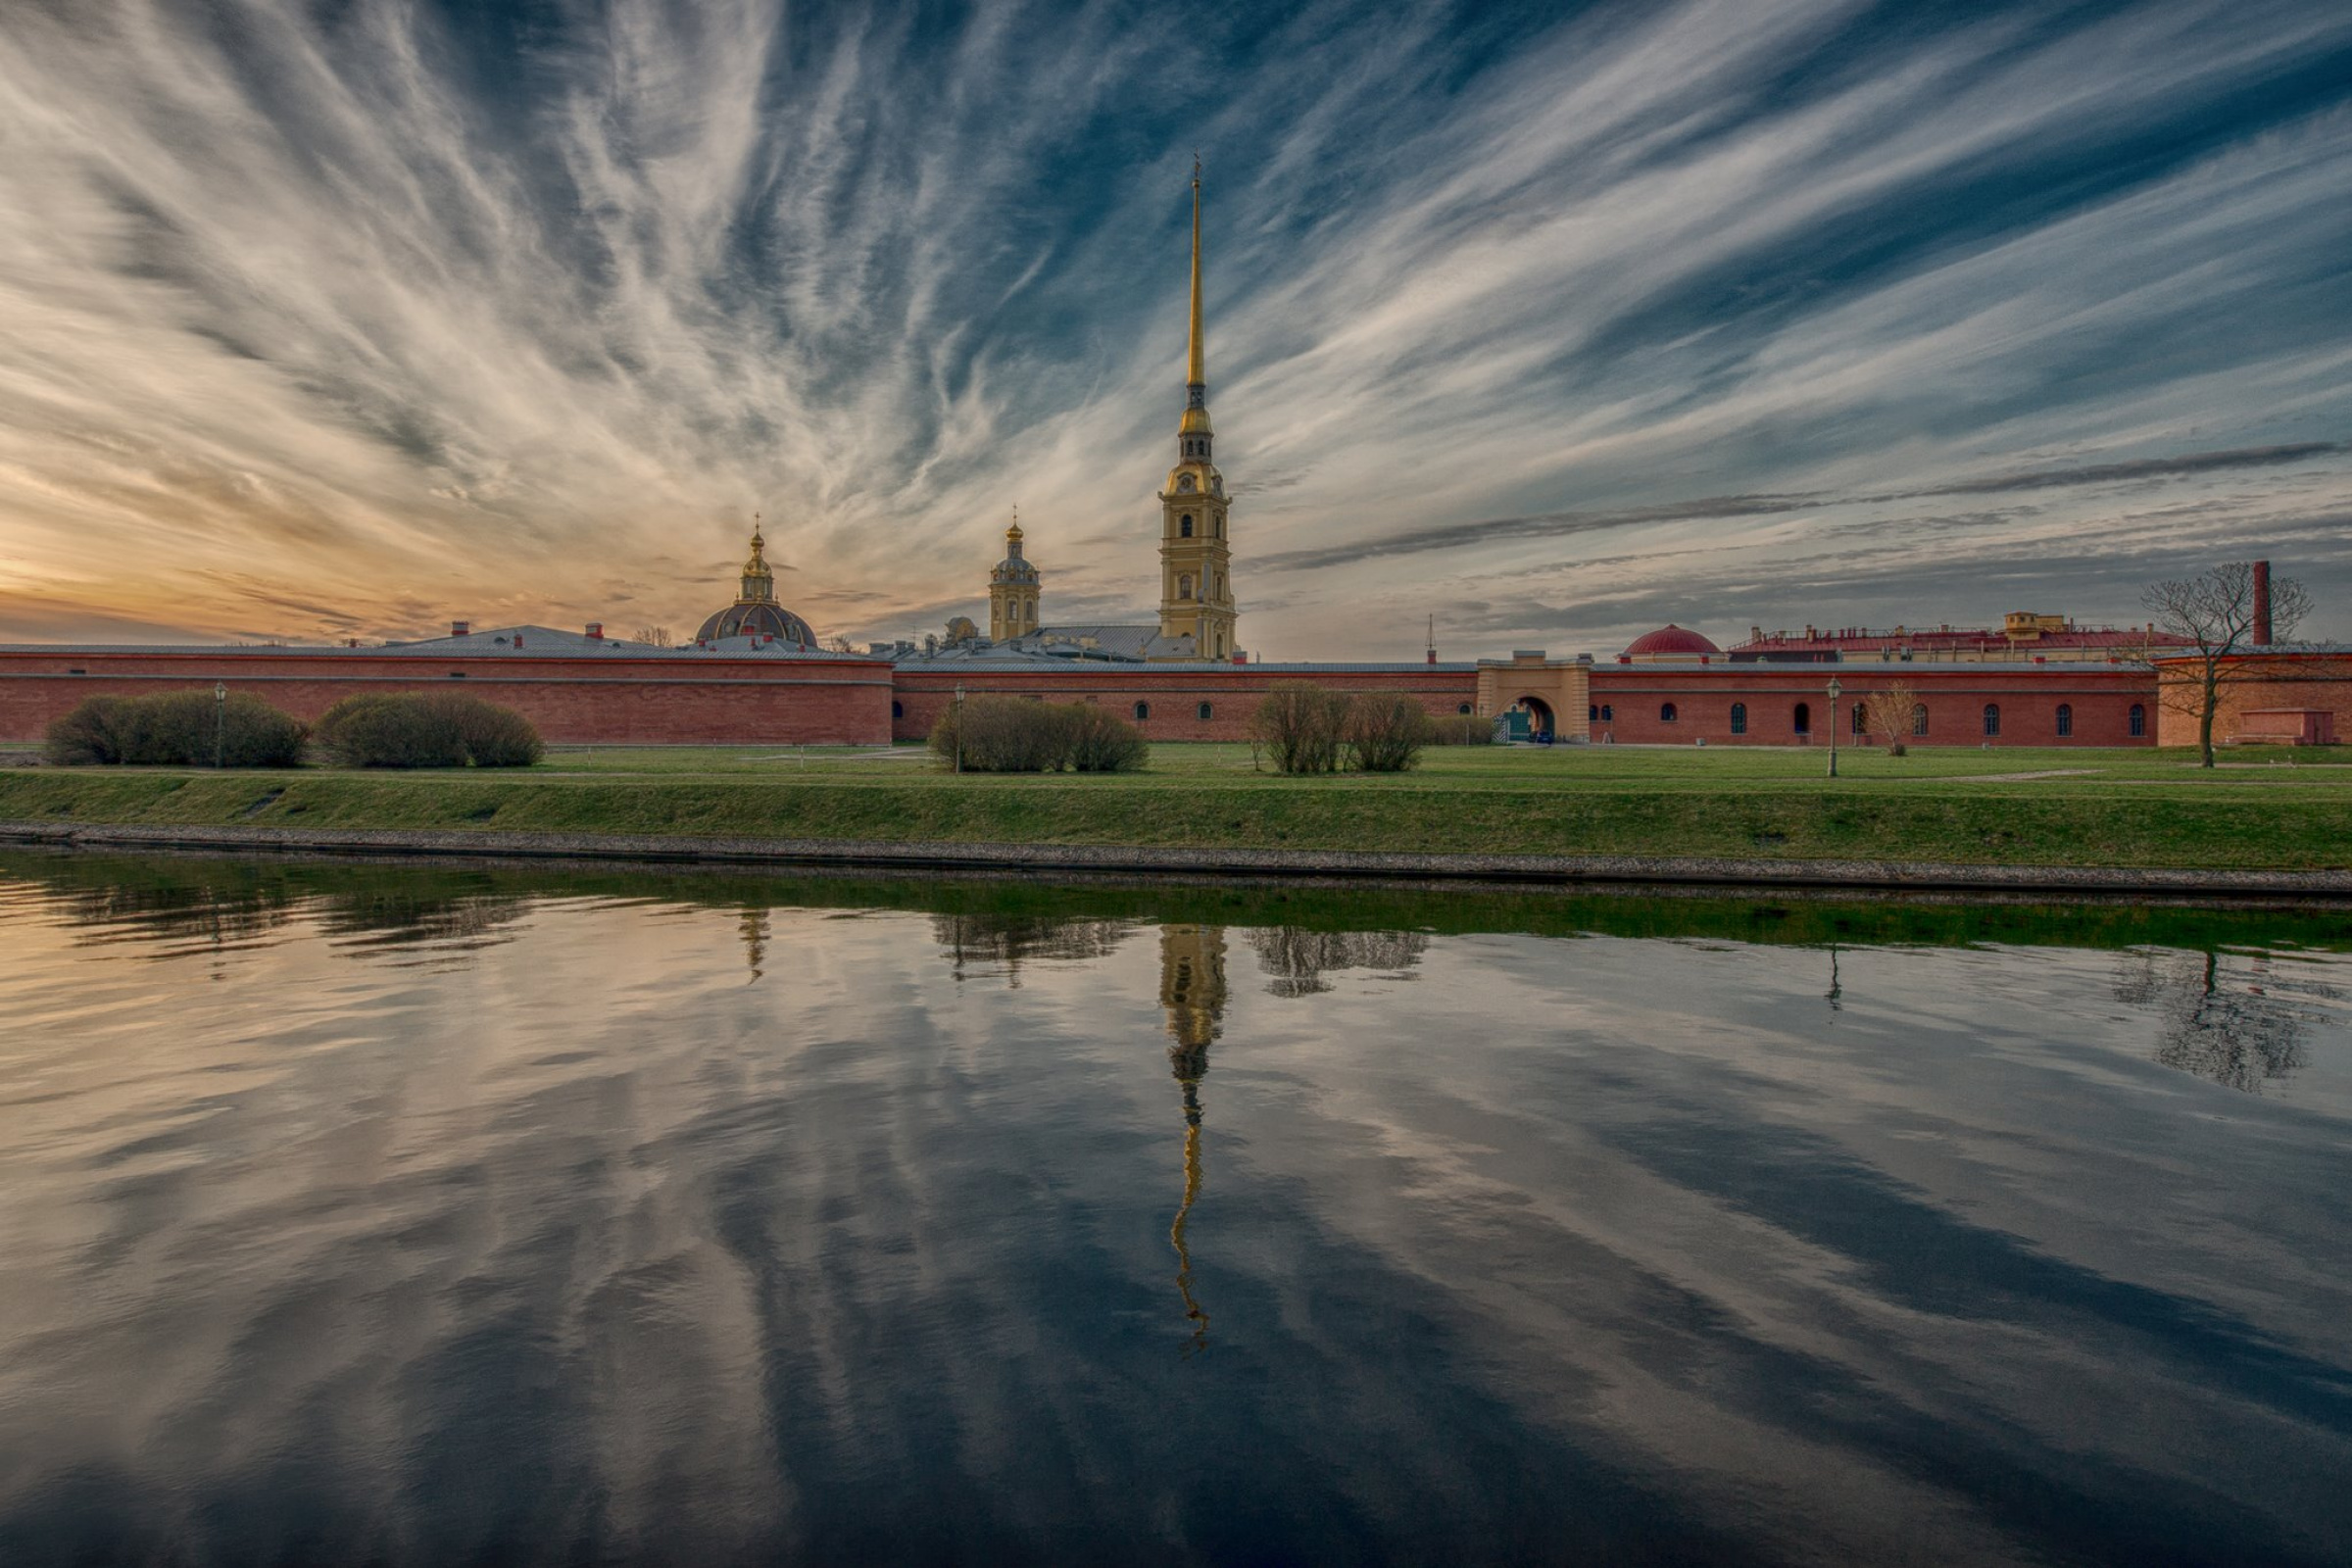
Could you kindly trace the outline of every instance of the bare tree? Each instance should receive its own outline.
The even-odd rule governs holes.
[[[2158,697],[2161,705],[2197,717],[2202,766],[2215,766],[2213,728],[2226,687],[2242,676],[2232,658],[2254,645],[2258,618],[2256,568],[2254,563],[2226,563],[2192,578],[2156,582],[2142,593],[2141,602],[2154,615],[2156,628],[2187,644],[2164,657],[2188,663],[2187,680],[2166,682],[2162,670],[2144,656],[2141,662],[2158,670]],[[2284,642],[2311,608],[2310,596],[2299,582],[2276,577],[2269,582],[2268,634],[2273,642]]]
[[[652,625],[638,628],[632,639],[635,643],[658,648],[666,648],[673,645],[673,635],[667,626]]]
[[[1915,711],[1919,704],[1918,692],[1906,683],[1899,681],[1868,694],[1863,698],[1864,723],[1870,733],[1882,737],[1889,755],[1903,755],[1907,739],[1913,732]]]
[[[1358,693],[1350,701],[1342,723],[1342,740],[1355,767],[1368,772],[1402,772],[1414,766],[1431,734],[1432,722],[1423,705],[1409,694],[1398,692]]]
[[[1261,743],[1280,771],[1289,774],[1336,772],[1341,760],[1342,732],[1349,708],[1348,695],[1308,682],[1287,681],[1273,683],[1248,722],[1250,739]]]

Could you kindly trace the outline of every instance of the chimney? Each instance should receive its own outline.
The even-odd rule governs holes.
[[[466,620],[452,620],[450,633],[451,637],[463,637],[470,634],[470,622]]]
[[[517,631],[513,640],[513,646],[516,649],[520,649],[523,645],[524,640],[521,633]]]
[[[2264,560],[2253,563],[2253,617],[2252,640],[2258,646],[2270,646],[2273,640],[2273,629],[2270,562]]]
[[[584,636],[590,640],[602,640],[604,635],[602,622],[588,622],[584,629]]]

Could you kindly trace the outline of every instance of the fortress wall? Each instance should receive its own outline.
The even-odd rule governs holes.
[[[92,696],[210,689],[219,681],[313,723],[335,702],[360,693],[462,690],[523,712],[551,744],[880,744],[890,739],[890,670],[871,662],[702,660],[690,655],[653,656],[643,660],[382,656],[278,652],[260,649],[118,652],[55,649],[0,652],[0,741],[39,741],[49,723]]]

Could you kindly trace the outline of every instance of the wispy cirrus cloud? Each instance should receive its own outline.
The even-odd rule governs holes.
[[[129,0],[19,9],[0,51],[0,635],[137,623],[209,634],[385,635],[422,630],[444,616],[693,620],[720,598],[755,510],[802,567],[792,586],[828,630],[880,636],[977,603],[1005,514],[1018,503],[1055,613],[1087,618],[1149,608],[1158,479],[1179,399],[1185,175],[1196,145],[1208,158],[1212,401],[1232,480],[1246,643],[1287,654],[1392,654],[1429,615],[1479,638],[1568,632],[1600,647],[1669,604],[1687,620],[1982,617],[2030,585],[2043,606],[2127,617],[2136,577],[2175,560],[2274,550],[2339,604],[2352,563],[2318,520],[2352,509],[2352,310],[2338,278],[2352,221],[2352,17],[2312,4],[1974,7],[1960,15],[1813,0],[1544,10],[1323,5],[1285,15],[1005,4],[969,13],[636,0],[523,7]]]

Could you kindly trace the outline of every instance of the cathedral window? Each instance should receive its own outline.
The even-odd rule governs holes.
[[[1998,737],[2000,733],[2000,711],[1997,705],[1987,703],[1983,710],[1983,731],[1984,736],[1988,738]]]
[[[1189,538],[1194,536],[1194,517],[1190,514],[1182,514],[1180,518],[1180,537]]]

